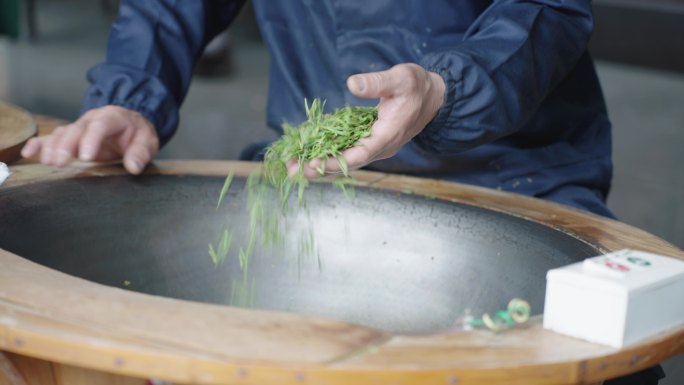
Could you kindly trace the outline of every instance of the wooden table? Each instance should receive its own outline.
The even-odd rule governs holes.
[[[0,384],[114,384],[143,384],[143,378],[153,377],[184,384],[330,384],[460,384],[591,384],[646,368],[684,351],[684,326],[621,350],[584,342],[544,330],[538,317],[525,326],[499,335],[483,330],[416,336],[395,335],[360,326],[299,315],[212,305],[151,296],[100,285],[57,272],[0,249],[0,351]],[[622,223],[533,198],[481,188],[431,180],[361,171],[353,174],[363,186],[398,191],[410,190],[420,194],[510,214],[562,230],[604,250],[634,248],[684,259],[683,251],[648,233]],[[122,167],[75,164],[61,169],[29,163],[13,167],[13,176],[3,188],[19,187],[43,181],[70,178],[94,178],[124,174]],[[231,167],[238,176],[247,176],[256,165],[242,162],[168,161],[155,163],[145,173],[168,175],[224,175]],[[16,380],[17,373],[23,373],[24,379]]]
[[[0,162],[8,163],[13,162],[21,158],[20,152],[23,146],[29,139],[37,134],[37,126],[29,113],[13,106],[0,102]]]

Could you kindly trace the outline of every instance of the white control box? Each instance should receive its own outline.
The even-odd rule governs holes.
[[[587,259],[581,262],[548,271],[543,324],[545,329],[593,342],[618,348],[684,324],[684,261],[669,257],[627,249]]]

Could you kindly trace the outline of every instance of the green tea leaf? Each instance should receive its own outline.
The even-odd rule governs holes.
[[[226,258],[232,242],[232,234],[226,229],[223,234],[222,238],[219,244],[219,248],[218,255],[220,259],[221,262]]]
[[[338,155],[336,158],[338,162],[340,168],[344,176],[346,177],[350,176],[348,174],[348,166],[345,159],[342,155]]]
[[[209,254],[215,266],[218,266],[219,262],[219,258],[218,255],[214,249],[213,245],[211,243],[208,245],[209,249]]]
[[[226,178],[219,197],[216,208],[217,209],[219,208],[225,196],[225,195],[229,189],[233,179],[234,175],[234,171],[232,169]]]
[[[304,165],[315,159],[320,160],[320,164],[316,169],[319,174],[324,175],[326,171],[326,162],[330,159],[336,159],[344,177],[336,179],[333,183],[348,197],[353,197],[354,192],[347,162],[342,155],[343,151],[358,144],[358,140],[371,135],[372,127],[378,116],[378,107],[345,107],[337,109],[330,113],[325,113],[325,102],[315,98],[310,104],[305,98],[304,104],[307,120],[296,127],[288,123],[282,125],[284,133],[281,138],[271,144],[265,151],[263,168],[261,173],[254,171],[247,179],[247,208],[249,212],[249,222],[247,226],[248,242],[240,246],[238,256],[239,265],[243,275],[241,283],[233,282],[233,286],[231,302],[250,302],[249,295],[254,296],[252,279],[252,293],[247,293],[250,289],[248,278],[249,265],[257,240],[263,246],[284,242],[285,237],[281,233],[286,227],[285,218],[289,211],[289,203],[295,189],[299,207],[306,207],[305,192],[309,185],[303,171]],[[300,238],[297,265],[301,264],[303,257],[312,262],[316,260],[320,270],[322,265],[315,243],[313,230],[307,236]],[[209,252],[215,264],[221,263],[228,253],[232,240],[230,232],[225,230],[216,250],[210,243]],[[232,171],[226,179],[217,204],[218,209],[230,187],[233,177]],[[292,161],[297,161],[297,172],[288,176],[288,164]]]

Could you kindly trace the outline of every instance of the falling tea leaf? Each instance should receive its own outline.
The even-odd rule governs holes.
[[[216,208],[217,209],[219,208],[225,196],[225,195],[229,189],[233,179],[234,175],[234,171],[232,169],[226,178],[219,197]]]
[[[377,107],[343,107],[328,114],[324,113],[325,102],[315,98],[311,104],[304,100],[307,120],[296,127],[287,123],[283,124],[284,135],[265,149],[263,172],[254,172],[247,179],[247,208],[249,212],[248,240],[246,245],[240,245],[238,256],[239,265],[243,275],[242,282],[233,282],[231,304],[253,303],[254,287],[253,277],[250,285],[247,277],[249,262],[258,237],[263,244],[273,244],[284,241],[282,234],[284,228],[283,221],[289,210],[288,204],[291,195],[295,189],[299,207],[306,207],[304,194],[310,182],[304,175],[304,165],[314,160],[318,160],[317,172],[322,175],[326,173],[326,160],[335,158],[343,175],[332,183],[348,196],[353,195],[352,180],[349,176],[349,167],[342,154],[343,151],[358,144],[359,139],[370,136],[373,124],[377,120],[378,112]],[[300,239],[298,265],[302,262],[302,258],[311,258],[317,262],[320,270],[322,265],[315,245],[313,230],[310,228],[310,232]],[[210,243],[209,253],[216,266],[226,258],[232,238],[226,229],[216,251]],[[232,171],[226,179],[217,204],[217,209],[230,187],[233,177]],[[288,162],[297,161],[297,171],[292,175],[288,175]]]

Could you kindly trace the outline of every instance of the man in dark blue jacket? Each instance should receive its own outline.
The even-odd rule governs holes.
[[[578,0],[494,1],[400,0],[372,1],[368,0],[278,1],[254,0],[255,12],[272,57],[267,123],[277,131],[284,120],[294,123],[304,120],[303,99],[326,98],[328,108],[379,103],[380,117],[370,138],[344,154],[352,168],[366,166],[378,170],[452,180],[531,195],[611,216],[604,203],[611,177],[610,125],[596,75],[586,47],[592,28],[591,2]],[[84,115],[73,124],[59,129],[53,136],[31,141],[24,150],[26,157],[40,152],[43,163],[62,165],[74,158],[85,160],[110,160],[122,157],[127,170],[138,174],[157,152],[159,146],[170,139],[178,123],[178,111],[190,83],[193,66],[208,41],[231,23],[243,1],[147,1],[121,1],[120,13],[112,28],[106,61],[88,72],[91,85],[85,98]],[[334,171],[337,163],[333,162],[326,169]]]
[[[379,118],[369,138],[343,154],[350,166],[450,180],[516,192],[558,202],[606,216],[612,216],[605,204],[612,172],[610,126],[594,67],[586,48],[593,26],[590,0],[461,0],[295,0],[285,1],[253,0],[262,34],[270,51],[272,61],[267,119],[269,126],[279,131],[282,121],[297,123],[305,119],[303,99],[324,98],[329,109],[346,105],[379,104]],[[207,43],[230,24],[244,2],[237,0],[174,1],[170,0],[121,0],[120,13],[113,26],[105,62],[92,69],[82,117],[74,123],[57,129],[51,136],[31,140],[23,150],[24,157],[39,154],[45,164],[64,165],[75,157],[86,161],[122,159],[129,173],[139,174],[161,145],[171,138],[179,121],[178,111],[188,89],[194,65]],[[651,370],[612,383],[656,384],[659,372]],[[332,160],[325,170],[335,171],[338,163]]]

